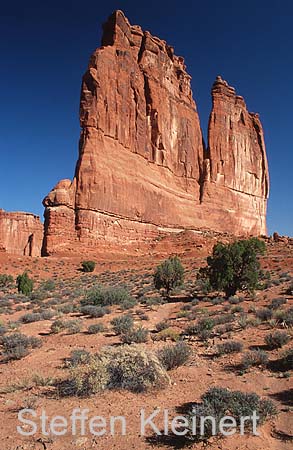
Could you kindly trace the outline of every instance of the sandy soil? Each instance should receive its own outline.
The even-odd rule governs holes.
[[[209,449],[242,450],[292,449],[292,375],[272,370],[270,366],[264,368],[255,367],[243,373],[238,370],[241,354],[215,356],[215,347],[219,342],[234,339],[243,343],[244,348],[242,353],[255,347],[264,348],[264,336],[273,331],[272,324],[265,322],[242,329],[236,324],[239,317],[246,312],[252,318],[255,310],[269,305],[273,298],[286,298],[285,309],[293,306],[293,297],[285,294],[287,286],[293,281],[293,246],[281,244],[268,244],[266,256],[262,258],[262,267],[272,273],[272,280],[282,280],[257,293],[255,298],[246,296],[240,304],[243,310],[235,313],[235,327],[228,333],[203,342],[192,336],[186,340],[192,348],[192,356],[186,365],[170,371],[171,384],[166,389],[140,394],[123,391],[108,391],[90,398],[60,397],[56,389],[49,380],[66,378],[68,371],[64,367],[64,361],[74,349],[84,349],[94,353],[106,345],[118,345],[120,341],[111,329],[110,320],[121,312],[118,307],[113,307],[111,313],[99,319],[92,319],[82,316],[82,331],[77,334],[69,335],[66,331],[56,334],[49,333],[53,319],[19,325],[18,331],[28,336],[38,336],[42,341],[42,347],[32,350],[30,354],[21,360],[0,363],[0,416],[1,450],[36,450],[40,449],[57,450],[119,449],[123,450],[136,449],[180,448],[181,441],[163,436],[155,436],[151,429],[147,429],[147,436],[140,436],[140,412],[142,407],[149,414],[158,409],[168,409],[170,422],[184,404],[199,401],[202,394],[211,386],[219,386],[246,392],[253,392],[275,401],[280,414],[259,429],[261,435],[256,437],[249,434],[221,439],[215,438],[207,444]],[[28,269],[37,286],[42,280],[49,279],[65,282],[63,288],[49,293],[47,298],[36,304],[13,301],[17,297],[15,287],[8,292],[0,292],[0,323],[16,322],[24,314],[40,307],[45,302],[55,297],[66,299],[65,304],[79,302],[78,288],[85,289],[93,276],[94,281],[111,284],[127,282],[134,294],[142,290],[151,296],[155,295],[151,289],[151,274],[158,262],[172,254],[178,254],[186,270],[190,290],[195,278],[197,269],[204,264],[206,256],[217,239],[213,237],[195,237],[187,233],[178,239],[166,238],[144,253],[138,249],[136,254],[128,256],[122,254],[96,255],[97,264],[94,274],[84,276],[79,270],[81,258],[24,258],[0,254],[0,272],[15,276]],[[69,418],[74,408],[88,408],[90,416],[126,416],[127,436],[122,436],[118,426],[116,435],[111,437],[108,420],[106,435],[94,438],[88,431],[85,436],[44,436],[39,429],[35,436],[23,438],[16,431],[18,411],[27,407],[35,409],[39,415],[43,409],[50,418],[58,414]],[[170,321],[173,329],[178,332],[184,330],[192,321],[187,313],[177,316],[188,303],[186,290],[175,295],[168,303],[157,305],[139,304],[132,309],[135,322],[147,328],[155,335],[155,325],[164,320]],[[217,306],[200,298],[199,304],[193,308],[195,316],[224,314],[224,308],[230,304],[225,300]],[[107,332],[91,335],[85,332],[90,324],[102,322],[107,328]],[[282,350],[268,350],[270,362],[276,361],[285,349],[292,347],[292,340]],[[144,345],[153,352],[167,343],[151,339]],[[66,320],[81,317],[77,311],[62,315]],[[160,412],[154,421],[160,430],[164,421]],[[12,297],[8,310],[1,306],[1,301]],[[37,375],[47,380],[42,386],[33,381]],[[148,316],[148,320],[141,321],[141,312]],[[192,444],[191,448],[202,448],[203,444]],[[285,325],[276,325],[276,329],[285,329]],[[286,328],[291,335],[293,330]]]

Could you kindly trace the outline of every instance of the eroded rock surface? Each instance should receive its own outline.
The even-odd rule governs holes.
[[[93,250],[101,243],[126,245],[155,238],[160,231],[203,228],[240,234],[264,234],[266,230],[265,217],[268,188],[266,159],[262,129],[258,116],[248,113],[244,101],[219,77],[212,88],[213,108],[210,121],[208,150],[204,148],[203,139],[198,116],[183,58],[175,55],[172,47],[137,26],[131,26],[121,11],[116,11],[105,24],[101,47],[94,52],[82,82],[80,109],[81,134],[79,148],[79,156],[73,181],[63,179],[44,200],[45,212],[45,233],[43,253],[48,254]]]
[[[17,212],[7,212],[3,210],[0,210],[0,251],[23,256],[41,256],[41,251],[43,236],[43,226],[38,216],[29,213]]]

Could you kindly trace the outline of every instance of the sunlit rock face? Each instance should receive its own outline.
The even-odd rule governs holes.
[[[29,213],[19,212],[7,212],[3,210],[0,210],[0,252],[4,252],[10,254],[14,254],[22,256],[41,256],[41,251],[43,236],[43,226],[38,216]]]
[[[265,234],[265,215],[268,186],[266,157],[262,129],[258,116],[248,113],[244,102],[222,79],[217,79],[212,89],[213,107],[210,120],[208,149],[204,148],[203,139],[198,116],[183,58],[175,55],[172,47],[137,26],[131,26],[121,11],[116,11],[105,24],[101,47],[93,53],[82,82],[80,109],[81,131],[78,160],[74,179],[60,181],[44,200],[45,212],[45,230],[43,254],[65,253],[95,250],[101,244],[128,244],[154,239],[160,230],[179,230],[187,228],[202,228],[241,234]]]

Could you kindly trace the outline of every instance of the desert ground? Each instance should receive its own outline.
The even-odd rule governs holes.
[[[0,274],[16,276],[27,270],[34,283],[33,294],[28,297],[18,293],[14,282],[0,291],[0,315],[1,345],[3,337],[17,332],[42,341],[20,359],[6,359],[2,344],[0,371],[0,426],[2,450],[40,450],[136,449],[181,448],[185,447],[236,450],[289,450],[292,446],[292,355],[288,367],[283,364],[284,353],[292,348],[292,340],[277,349],[268,348],[265,341],[267,334],[284,330],[292,339],[292,318],[293,298],[290,290],[293,280],[293,246],[287,242],[266,242],[266,254],[261,257],[261,267],[271,275],[254,294],[240,293],[227,300],[222,293],[205,293],[200,290],[196,276],[199,268],[206,264],[206,258],[219,237],[215,235],[197,235],[187,232],[176,236],[164,237],[148,248],[136,248],[132,253],[100,251],[88,258],[97,262],[93,273],[83,273],[80,269],[84,256],[36,258],[0,254]],[[60,386],[68,379],[70,372],[70,356],[74,350],[83,350],[93,355],[106,346],[116,349],[122,346],[120,335],[113,330],[112,319],[121,315],[131,315],[135,325],[148,329],[147,341],[139,345],[154,353],[168,345],[175,345],[181,337],[192,352],[184,364],[169,371],[170,383],[163,388],[151,389],[142,393],[119,389],[111,389],[89,396],[63,395]],[[172,420],[188,404],[200,401],[202,395],[211,387],[221,387],[244,392],[252,392],[273,401],[278,411],[277,415],[269,419],[259,428],[260,436],[234,434],[230,437],[214,437],[205,442],[191,442],[171,436],[158,436],[149,428],[145,437],[140,434],[140,411],[143,407],[148,414],[159,409],[168,409]],[[39,415],[43,409],[50,418],[57,414],[68,418],[74,408],[88,408],[91,416],[126,416],[127,432],[125,437],[118,433],[111,437],[108,427],[104,436],[96,437],[87,432],[85,436],[67,434],[63,436],[44,436],[39,428],[35,436],[22,437],[17,431],[18,412],[25,408],[34,409]],[[95,285],[122,287],[128,290],[134,300],[128,304],[111,306],[101,317],[90,317],[79,303]],[[156,266],[166,258],[177,254],[186,270],[184,286],[172,293],[168,301],[153,286],[153,273]],[[244,354],[258,348],[267,354],[267,362],[244,368],[242,362]],[[218,345],[234,340],[242,344],[240,352],[219,354]],[[209,333],[192,333],[192,325],[211,318],[212,324]],[[94,324],[100,324],[99,333],[89,333],[87,329]],[[52,330],[52,324],[58,320],[65,324],[63,328]],[[163,423],[159,412],[156,421],[158,428]]]

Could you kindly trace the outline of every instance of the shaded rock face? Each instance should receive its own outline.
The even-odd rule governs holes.
[[[183,58],[176,56],[172,47],[137,26],[131,26],[121,11],[116,11],[105,24],[101,47],[94,52],[82,82],[80,109],[81,134],[79,148],[79,155],[74,180],[61,180],[44,200],[45,212],[45,231],[43,254],[66,253],[94,249],[101,243],[130,243],[153,239],[162,230],[179,230],[187,228],[202,228],[239,234],[248,233],[265,233],[265,211],[267,192],[267,170],[262,130],[258,117],[248,113],[244,103],[226,83],[218,79],[213,88],[213,107],[209,130],[209,150],[205,150],[198,116]],[[244,119],[245,123],[237,124],[236,115]],[[225,121],[228,114],[231,118],[228,129]]]
[[[17,212],[5,212],[4,210],[0,210],[0,251],[7,253],[23,256],[41,256],[41,250],[43,238],[43,226],[38,216],[29,213]]]

